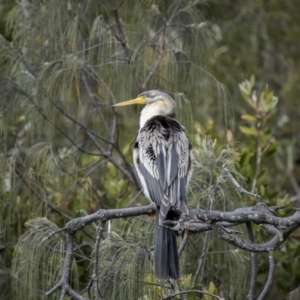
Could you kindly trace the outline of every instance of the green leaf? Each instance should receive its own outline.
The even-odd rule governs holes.
[[[213,297],[209,295],[205,294],[204,295],[204,299],[207,300],[213,300]],[[203,289],[204,292],[210,292],[206,289]]]
[[[189,274],[185,279],[183,283],[183,289],[186,290],[191,286],[192,276],[192,274]]]
[[[264,186],[265,185],[260,185],[259,190],[260,195],[262,196],[266,195],[266,190]]]
[[[253,127],[240,126],[239,128],[241,132],[247,135],[252,136],[257,136],[257,130],[252,126]]]
[[[264,156],[267,157],[269,157],[273,155],[276,151],[280,145],[280,143],[278,142],[274,142],[268,149],[265,154]]]
[[[217,289],[213,282],[210,282],[209,284],[208,291],[207,289],[203,289],[205,293],[206,292],[207,292],[214,295],[217,295],[218,293]],[[204,295],[204,299],[207,300],[213,300],[214,298],[212,296],[205,294]]]
[[[250,78],[250,82],[252,87],[254,86],[255,82],[255,77],[253,73]]]
[[[247,102],[249,102],[249,98],[250,94],[246,87],[242,84],[239,84],[239,88],[242,96]]]
[[[245,114],[241,116],[241,119],[246,120],[252,122],[253,122],[257,121],[256,117],[252,115],[246,114]]]
[[[215,294],[216,290],[217,290],[213,282],[210,282],[209,285],[209,289],[208,289],[211,294]]]
[[[273,91],[272,91],[267,88],[261,93],[260,98],[260,108],[263,112],[267,113],[271,111],[278,103],[278,97],[274,95]]]

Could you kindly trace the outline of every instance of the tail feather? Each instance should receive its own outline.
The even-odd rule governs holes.
[[[155,244],[155,251],[154,255],[155,265],[155,270],[156,276],[160,278],[165,279],[169,277],[173,279],[179,279],[179,262],[177,246],[175,233],[165,228],[158,226],[159,214],[159,209],[157,209],[156,216],[156,221]],[[169,211],[167,215],[166,220],[174,220],[173,212]]]

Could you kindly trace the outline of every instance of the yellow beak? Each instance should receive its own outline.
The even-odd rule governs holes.
[[[130,100],[115,104],[112,106],[124,106],[136,104],[145,104],[147,103],[144,96],[141,96],[135,99]]]

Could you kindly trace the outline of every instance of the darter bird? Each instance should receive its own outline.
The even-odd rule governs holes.
[[[175,279],[179,279],[179,260],[175,233],[167,228],[161,226],[164,221],[175,220],[180,215],[179,211],[185,215],[189,214],[187,203],[187,186],[192,173],[192,147],[185,133],[185,129],[175,118],[176,102],[167,94],[157,90],[151,90],[141,94],[135,99],[116,104],[113,106],[120,106],[136,104],[147,104],[142,110],[140,117],[140,127],[133,154],[134,164],[143,188],[144,195],[152,202],[156,203],[156,218],[155,249],[154,253],[155,269],[156,276],[160,278],[165,279],[169,277]]]

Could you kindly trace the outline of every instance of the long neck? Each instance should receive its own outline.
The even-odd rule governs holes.
[[[151,103],[146,105],[141,112],[140,119],[140,128],[144,127],[145,123],[150,119],[155,116],[160,115],[166,116],[175,117],[175,103],[170,103],[172,104],[163,102],[161,101],[156,101],[158,102]]]

